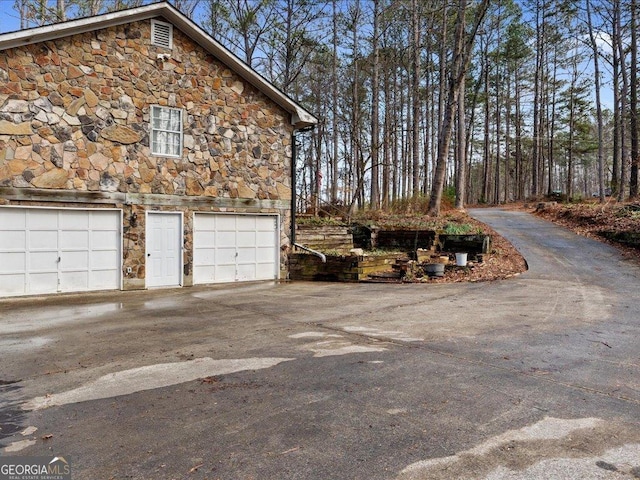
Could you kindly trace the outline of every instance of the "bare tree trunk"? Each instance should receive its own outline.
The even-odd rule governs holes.
[[[384,113],[383,156],[382,177],[382,190],[381,194],[382,200],[382,209],[385,210],[389,208],[390,192],[390,171],[391,159],[392,139],[391,133],[392,125],[392,119],[393,107],[391,101],[391,97],[389,76],[389,72],[385,71],[383,77],[383,86],[385,102]]]
[[[533,120],[533,141],[532,164],[532,196],[537,197],[540,192],[540,187],[539,182],[542,146],[541,135],[542,137],[541,122],[541,114],[540,107],[542,103],[542,78],[544,43],[544,16],[542,2],[538,1],[536,5],[536,61],[534,81]]]
[[[595,88],[596,109],[597,117],[598,141],[598,171],[599,189],[600,203],[605,203],[604,167],[603,150],[603,122],[600,91],[601,89],[600,80],[599,57],[598,47],[594,33],[591,17],[591,0],[586,0],[586,7],[590,40],[593,52],[594,64]]]
[[[620,6],[619,1],[616,1],[616,7],[618,10],[616,19],[618,35],[615,40],[621,65],[622,89],[620,96],[620,117],[622,121],[620,131],[620,153],[621,157],[620,174],[620,184],[618,196],[618,200],[622,201],[625,199],[627,170],[627,155],[626,130],[624,126],[624,120],[627,116],[628,109],[627,104],[629,89],[629,82],[628,73],[625,67],[625,52],[622,40],[621,17]]]
[[[516,171],[515,175],[516,189],[516,200],[523,200],[525,189],[524,185],[523,164],[522,141],[522,130],[521,107],[521,98],[519,77],[518,73],[518,69],[516,69],[515,80],[515,137],[515,167]]]
[[[618,18],[620,14],[619,5],[619,0],[613,0],[612,23],[612,63],[613,85],[613,116],[613,141],[612,164],[612,172],[611,183],[612,195],[617,196],[619,192],[621,156],[620,155],[621,150],[620,145],[620,131],[622,127],[622,121],[620,109],[620,96],[619,92],[620,86],[620,60],[616,43],[616,39],[620,34],[618,31]]]
[[[486,59],[487,64],[483,66],[484,78],[484,129],[483,152],[483,198],[484,202],[489,203],[490,201],[491,191],[490,187],[491,183],[491,169],[490,140],[490,106],[489,83],[489,70],[488,59]]]
[[[554,150],[555,136],[556,114],[556,103],[557,87],[556,89],[558,64],[557,57],[557,46],[554,46],[553,71],[553,75],[551,79],[551,85],[547,82],[548,88],[551,88],[551,98],[549,102],[551,106],[550,112],[548,105],[547,108],[548,115],[547,116],[547,142],[548,170],[547,174],[548,180],[548,195],[551,195],[554,189],[553,186],[554,174]]]
[[[420,76],[421,72],[420,51],[420,39],[421,35],[420,26],[420,20],[418,0],[412,0],[412,102],[412,196],[417,197],[420,191],[420,171],[419,167],[420,153],[420,112],[421,108],[420,99]]]
[[[448,23],[448,2],[443,2],[442,17],[442,32],[440,42],[441,46],[439,54],[439,75],[438,102],[437,119],[438,117],[437,128],[438,137],[442,131],[442,124],[444,116],[445,104],[447,88],[447,65]],[[439,142],[437,136],[434,147],[436,148],[434,160],[432,186],[435,182],[436,171],[437,167],[438,149]]]
[[[495,162],[494,187],[493,204],[500,204],[500,193],[501,173],[500,169],[501,151],[501,144],[500,140],[501,130],[501,110],[500,85],[502,81],[500,74],[500,67],[498,61],[496,65],[495,78],[496,78],[495,85]],[[498,49],[500,42],[498,38]]]
[[[458,102],[457,123],[457,154],[456,183],[455,188],[456,192],[455,203],[455,208],[459,210],[464,210],[465,203],[466,181],[466,165],[467,161],[466,156],[467,151],[466,144],[466,130],[465,107],[465,99],[464,94],[460,94]]]
[[[511,120],[511,79],[510,72],[507,72],[506,81],[507,91],[505,101],[505,144],[504,167],[504,193],[503,200],[506,204],[509,200],[510,192],[511,164],[511,140],[510,136]]]
[[[330,196],[332,203],[336,203],[338,196],[338,157],[339,153],[338,118],[338,19],[337,0],[333,0],[333,36],[332,40],[333,46],[332,71],[332,125],[333,149],[331,161],[331,179]]]
[[[574,192],[573,183],[574,185],[574,148],[575,130],[576,90],[579,73],[578,68],[578,44],[576,39],[575,51],[571,61],[571,79],[569,91],[569,112],[568,133],[567,162],[566,195],[569,200],[573,198]],[[551,183],[548,190],[551,195]]]
[[[373,72],[371,88],[371,178],[370,205],[372,209],[376,210],[380,208],[379,173],[379,86],[380,71],[378,30],[379,16],[379,0],[373,0],[373,27],[372,38],[373,60]]]
[[[459,0],[458,4],[453,58],[449,76],[447,99],[442,122],[442,129],[439,134],[438,143],[438,157],[436,165],[435,179],[432,187],[428,215],[435,216],[439,215],[446,174],[447,162],[452,134],[454,116],[460,96],[464,94],[464,85],[466,74],[470,60],[470,56],[478,29],[488,8],[489,0],[484,0],[478,5],[473,27],[470,32],[465,34],[465,19],[467,4],[467,0]]]
[[[630,191],[630,198],[635,200],[638,196],[638,188],[640,160],[640,145],[638,123],[638,79],[637,72],[638,68],[637,57],[637,4],[636,0],[631,0],[630,11],[631,9],[631,20],[630,24],[631,34],[630,55],[631,53],[630,68],[630,120],[631,152]]]

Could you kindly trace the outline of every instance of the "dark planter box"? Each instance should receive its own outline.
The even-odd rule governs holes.
[[[491,235],[456,235],[440,234],[438,238],[439,250],[443,252],[455,253],[458,252],[465,252],[472,256],[476,256],[479,254],[486,254],[490,252],[491,248]]]

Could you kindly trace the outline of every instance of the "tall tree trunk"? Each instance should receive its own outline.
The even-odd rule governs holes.
[[[500,184],[501,180],[500,171],[501,147],[500,137],[501,131],[500,85],[501,81],[499,74],[499,67],[497,64],[496,69],[496,76],[495,115],[495,167],[494,178],[493,201],[494,204],[500,204]]]
[[[506,204],[509,200],[510,190],[511,164],[511,140],[510,136],[511,120],[511,79],[510,72],[507,72],[506,79],[506,83],[507,89],[505,101],[505,144],[504,167],[504,193],[503,200]]]
[[[442,131],[442,125],[444,116],[447,87],[447,58],[448,32],[448,17],[449,13],[448,2],[443,2],[442,15],[442,32],[440,38],[439,65],[439,73],[438,77],[439,81],[438,93],[437,128],[438,137]],[[436,148],[432,173],[432,189],[435,182],[438,157],[438,148],[439,142],[437,136],[434,147]]]
[[[457,153],[456,157],[457,161],[455,191],[456,191],[455,204],[455,208],[459,210],[464,210],[465,203],[466,183],[466,165],[467,161],[466,156],[467,151],[466,144],[465,98],[463,92],[459,97],[458,101],[457,124]]]
[[[467,5],[467,0],[458,0],[458,6],[456,18],[456,26],[452,64],[449,75],[447,98],[442,121],[442,129],[439,133],[438,144],[438,155],[434,182],[431,192],[428,214],[433,217],[439,215],[446,175],[447,163],[453,127],[453,121],[459,97],[464,94],[464,85],[466,74],[470,60],[470,56],[478,29],[488,8],[489,0],[483,0],[477,7],[473,26],[470,32],[465,34],[465,20]]]
[[[594,64],[595,90],[596,109],[597,119],[598,143],[598,171],[599,191],[600,203],[605,203],[604,167],[603,148],[603,121],[600,90],[601,90],[600,80],[599,57],[598,45],[594,34],[591,16],[591,0],[586,0],[586,7],[590,41],[593,52]]]
[[[637,57],[637,52],[638,48],[637,41],[637,4],[636,0],[631,0],[630,11],[631,9],[631,19],[630,24],[631,34],[630,55],[631,53],[630,66],[630,125],[631,147],[630,193],[630,198],[635,199],[638,197],[638,188],[640,161],[640,146],[638,116],[638,77],[637,72],[638,68]]]
[[[516,189],[516,200],[524,200],[525,190],[523,168],[522,136],[521,99],[520,81],[518,72],[520,71],[517,67],[515,75],[515,157],[515,167],[516,171],[515,175]]]
[[[420,88],[421,66],[420,55],[421,51],[420,44],[421,37],[420,20],[420,14],[418,0],[412,0],[412,194],[415,198],[419,195],[420,189],[420,114],[421,109],[420,96]]]
[[[332,203],[336,203],[338,196],[338,159],[339,151],[338,118],[338,26],[338,17],[337,0],[333,0],[333,31],[332,44],[333,48],[332,69],[332,125],[333,149],[331,161],[331,178],[330,197]]]
[[[378,30],[379,16],[379,0],[373,0],[373,34],[372,38],[373,58],[373,73],[371,82],[371,179],[370,202],[371,208],[375,210],[380,209],[379,172],[379,79],[380,75],[379,48]]]
[[[390,171],[391,159],[392,139],[391,133],[392,125],[392,117],[393,109],[391,101],[390,83],[389,79],[390,75],[386,70],[383,75],[383,86],[385,103],[384,108],[383,158],[382,173],[382,190],[381,194],[382,200],[382,209],[386,211],[389,207],[390,193]]]
[[[358,33],[360,10],[360,1],[356,0],[353,20],[352,39],[353,58],[352,97],[351,139],[352,158],[354,163],[353,168],[354,173],[353,178],[355,189],[349,208],[349,217],[355,213],[356,207],[362,207],[362,202],[361,191],[364,189],[362,183],[364,179],[362,174],[363,166],[361,163],[360,134],[360,113],[359,90],[359,66]]]
[[[547,117],[547,145],[548,167],[548,195],[553,194],[554,166],[555,129],[556,121],[556,105],[557,87],[556,89],[558,65],[557,56],[557,46],[554,46],[553,53],[553,74],[550,82],[547,83],[548,87],[551,88],[551,97],[549,103],[552,108],[547,107],[548,116]]]
[[[627,171],[627,153],[626,130],[624,122],[627,117],[628,107],[627,101],[629,92],[629,78],[627,70],[625,66],[625,51],[622,38],[620,3],[616,0],[615,7],[619,10],[616,18],[618,35],[615,39],[621,66],[622,90],[620,93],[620,116],[621,120],[620,137],[620,153],[621,157],[620,174],[620,184],[618,196],[618,200],[622,201],[625,199]]]
[[[612,171],[611,184],[612,195],[618,196],[620,179],[620,150],[620,132],[622,125],[622,121],[620,109],[620,97],[619,93],[620,87],[620,63],[616,40],[619,34],[618,29],[618,18],[620,14],[619,5],[619,0],[612,0],[613,7],[612,16],[612,73],[613,79],[613,133]]]
[[[542,134],[541,127],[542,84],[543,55],[544,51],[544,15],[542,1],[538,0],[536,3],[536,61],[534,77],[533,123],[533,140],[532,163],[532,196],[537,197],[540,193],[540,187],[539,183],[542,143],[541,138]]]
[[[491,195],[491,174],[490,135],[490,106],[489,83],[489,72],[488,57],[484,60],[488,63],[483,66],[484,78],[484,124],[483,157],[483,194],[482,194],[484,202],[489,203]]]

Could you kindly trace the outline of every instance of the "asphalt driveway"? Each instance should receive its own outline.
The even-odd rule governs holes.
[[[640,313],[638,294],[640,268],[626,261],[613,249],[521,212],[486,209],[471,212],[512,241],[528,261],[529,271],[513,279],[492,283],[440,285],[417,284],[399,285],[318,283],[258,284],[0,301],[0,456],[58,455],[69,459],[76,479],[560,479],[603,479],[640,478]]]

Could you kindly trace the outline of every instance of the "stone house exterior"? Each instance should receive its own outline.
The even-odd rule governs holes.
[[[286,258],[290,241],[292,193],[292,140],[296,130],[314,125],[317,120],[166,2],[85,19],[0,35],[0,296],[111,289],[120,290],[282,278],[286,273]]]

